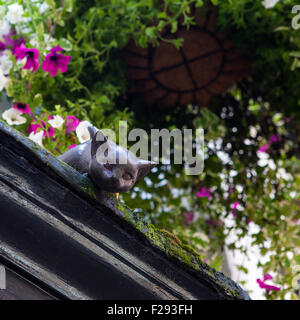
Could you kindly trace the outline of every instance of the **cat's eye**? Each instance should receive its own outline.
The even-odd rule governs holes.
[[[123,179],[126,180],[132,180],[132,178],[133,178],[131,174],[127,173],[126,172],[123,176]]]
[[[114,167],[114,165],[109,163],[105,163],[107,164],[104,164],[104,166],[107,170],[112,171],[112,170]]]

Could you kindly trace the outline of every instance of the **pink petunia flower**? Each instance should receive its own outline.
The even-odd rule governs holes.
[[[61,70],[61,74],[67,71],[68,67],[68,65],[72,57],[64,55],[58,52],[64,50],[59,46],[56,47],[51,49],[50,53],[46,56],[44,61],[42,65],[42,69],[47,72],[49,72],[51,77],[52,77],[58,74],[58,70]]]
[[[38,59],[39,55],[39,51],[37,49],[31,48],[26,48],[23,43],[15,49],[15,51],[16,59],[20,60],[25,58],[26,56],[26,63],[23,68],[24,69],[28,69],[28,70],[32,69],[31,73],[38,69],[39,65]]]
[[[231,208],[233,209],[231,212],[234,217],[236,217],[237,213],[237,210],[236,210],[238,206],[240,203],[237,201],[236,201],[232,204]]]
[[[189,224],[193,221],[194,217],[194,213],[190,212],[184,212],[184,215],[186,218],[184,222],[184,225],[188,225]]]
[[[77,146],[76,144],[73,144],[69,146],[68,150],[69,150]]]
[[[278,287],[271,285],[266,284],[265,282],[269,280],[271,280],[274,278],[269,274],[265,274],[263,280],[259,279],[256,280],[260,287],[260,288],[265,289],[268,291],[279,291],[282,290]]]
[[[273,135],[271,136],[269,141],[272,143],[274,143],[278,141],[278,137],[275,135]]]
[[[260,149],[259,147],[258,152],[265,152],[269,149],[269,145],[267,144],[263,145]]]
[[[300,224],[300,219],[295,219],[292,221],[296,224]]]
[[[232,206],[232,209],[236,209],[239,204],[239,202],[237,201],[235,201]]]
[[[28,128],[27,129],[27,133],[30,134],[32,132],[34,132],[35,135],[37,133],[37,129],[42,127],[41,125],[37,124],[30,124]]]
[[[54,136],[55,132],[55,130],[51,125],[47,131],[46,129],[46,125],[44,121],[41,121],[41,124],[43,125],[37,124],[30,124],[30,125],[27,129],[28,134],[31,134],[29,133],[34,132],[34,134],[36,134],[38,129],[41,128],[42,128],[44,133],[43,132],[43,137],[47,137],[46,136],[50,137],[50,138]]]
[[[48,137],[50,137],[50,138],[54,136],[55,132],[55,129],[51,126],[50,126],[47,132]]]
[[[66,128],[66,133],[69,133],[76,130],[77,126],[78,126],[80,121],[74,116],[68,115],[67,114],[66,120],[67,118],[66,124],[67,125],[65,125],[67,129]]]
[[[3,53],[3,52],[6,48],[5,44],[4,43],[0,41],[0,57]]]
[[[272,280],[274,278],[269,274],[265,274],[263,278],[263,280],[264,282],[268,280]]]
[[[29,105],[26,104],[21,102],[17,102],[19,103],[15,103],[12,105],[12,109],[13,108],[21,112],[22,113],[28,114],[28,115],[32,114],[32,112],[29,106]]]
[[[197,197],[199,198],[203,197],[207,197],[208,199],[212,199],[212,196],[210,192],[211,192],[209,188],[202,187],[200,191],[197,193]]]
[[[216,227],[217,226],[221,226],[223,225],[223,221],[220,219],[221,220],[215,219],[209,218],[211,219],[207,219],[206,222],[207,223],[212,226]]]
[[[6,47],[6,48],[11,49],[13,55],[15,52],[16,48],[20,46],[20,45],[25,43],[25,39],[21,37],[14,39],[16,35],[15,31],[13,30],[12,30],[2,38],[4,38],[4,43]]]

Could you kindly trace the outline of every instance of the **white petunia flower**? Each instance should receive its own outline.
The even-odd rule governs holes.
[[[285,168],[279,168],[276,174],[277,179],[280,179],[281,178],[288,181],[288,180],[292,180],[293,179],[292,175],[288,172],[287,172]]]
[[[48,4],[44,2],[45,3],[43,3],[40,5],[38,10],[39,14],[43,15],[41,14],[43,14],[50,8]]]
[[[53,38],[48,34],[45,33],[44,36],[43,46],[44,44],[46,45],[45,50],[51,50],[53,47],[54,38]],[[33,37],[30,39],[29,40],[30,45],[33,47],[39,48],[41,44],[41,41],[37,40],[39,39],[35,37],[35,35],[33,34],[34,37]]]
[[[264,0],[262,3],[263,5],[266,9],[273,8],[279,0]]]
[[[65,121],[61,116],[57,115],[56,115],[52,118],[54,119],[48,120],[48,123],[54,128],[58,128],[56,129],[61,130],[63,126],[64,121]]]
[[[24,13],[23,6],[20,5],[16,3],[15,3],[8,6],[8,11],[6,17],[8,21],[12,24],[14,24],[18,23],[22,21],[22,17]]]
[[[18,34],[27,34],[32,33],[32,29],[33,28],[22,25],[16,25],[15,28]]]
[[[10,29],[10,25],[7,20],[0,20],[0,38],[1,38],[5,35],[9,33]]]
[[[11,61],[10,56],[6,53],[8,53],[8,49],[7,51],[6,49],[0,57],[0,73],[7,75],[12,67],[13,66],[13,62]]]
[[[21,112],[13,108],[11,108],[3,112],[2,116],[5,121],[10,125],[20,125],[26,123],[26,119],[27,118],[23,117]]]
[[[9,83],[9,81],[8,77],[6,77],[1,71],[0,74],[0,92],[5,88],[6,90]]]
[[[44,131],[39,131],[39,132],[35,134],[34,132],[31,132],[28,138],[33,141],[40,145],[42,147],[44,147],[42,142]]]
[[[81,144],[89,140],[90,138],[90,134],[88,130],[88,127],[91,126],[91,123],[87,121],[81,121],[77,127],[76,130],[76,134]]]

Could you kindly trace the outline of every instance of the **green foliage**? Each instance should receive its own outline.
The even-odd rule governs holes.
[[[160,32],[168,27],[173,34],[178,30],[179,20],[187,28],[192,27],[194,23],[191,6],[201,7],[209,1],[189,0],[97,0],[93,1],[57,0],[47,0],[48,10],[41,14],[39,5],[44,1],[33,2],[28,0],[22,3],[28,20],[18,24],[19,31],[26,40],[26,46],[37,48],[40,53],[39,59],[40,65],[51,48],[59,44],[64,50],[64,54],[73,56],[67,72],[53,77],[40,68],[32,74],[29,70],[22,70],[22,65],[11,55],[13,66],[9,73],[10,83],[5,91],[12,102],[23,102],[29,104],[34,113],[38,123],[47,122],[49,114],[63,116],[72,115],[81,120],[87,120],[100,128],[118,128],[118,120],[128,120],[130,126],[143,128],[149,132],[153,128],[205,128],[205,169],[199,176],[186,176],[182,165],[161,165],[135,187],[133,191],[121,196],[123,200],[147,221],[168,232],[173,232],[186,248],[197,251],[200,256],[216,269],[222,269],[222,255],[225,244],[231,249],[247,254],[247,248],[241,242],[248,236],[252,246],[257,246],[261,255],[267,257],[259,263],[264,274],[270,272],[275,275],[274,282],[282,289],[278,292],[265,292],[268,299],[297,298],[293,284],[300,262],[299,253],[300,149],[299,141],[300,65],[300,30],[291,29],[291,21],[294,16],[291,9],[297,2],[291,0],[279,1],[272,9],[266,9],[260,0],[227,0],[211,1],[218,9],[218,29],[224,31],[240,50],[252,59],[252,76],[237,84],[221,97],[216,97],[211,107],[191,105],[181,108],[176,106],[168,112],[153,108],[149,110],[140,101],[126,98],[125,68],[120,55],[121,51],[131,40],[141,47],[156,46],[162,41],[170,41],[178,48],[182,43],[182,39],[164,39]],[[79,143],[78,137],[74,132],[66,136],[64,130],[56,130],[56,142],[46,137],[43,143],[47,149],[58,155],[57,143],[61,143],[60,152],[64,152],[72,143]],[[212,197],[197,197],[197,192],[202,188],[210,188]],[[26,124],[17,127],[24,132],[33,120],[28,116]],[[194,214],[194,220],[186,222],[186,211]],[[255,225],[258,231],[249,235],[249,224]],[[243,264],[237,268],[247,274],[247,266]],[[0,21],[5,15],[7,9],[0,11]],[[7,8],[7,3],[0,1],[1,8]],[[228,241],[234,233],[236,241]],[[258,148],[265,148],[265,152],[258,152]],[[231,208],[238,201],[237,209]]]

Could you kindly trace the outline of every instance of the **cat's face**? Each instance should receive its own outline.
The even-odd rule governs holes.
[[[96,185],[100,188],[109,192],[125,192],[131,189],[137,181],[146,175],[157,164],[154,162],[143,160],[136,158],[131,152],[124,148],[116,145],[115,143],[107,139],[101,131],[90,131],[92,139],[91,144],[91,159],[89,171],[89,174]]]

